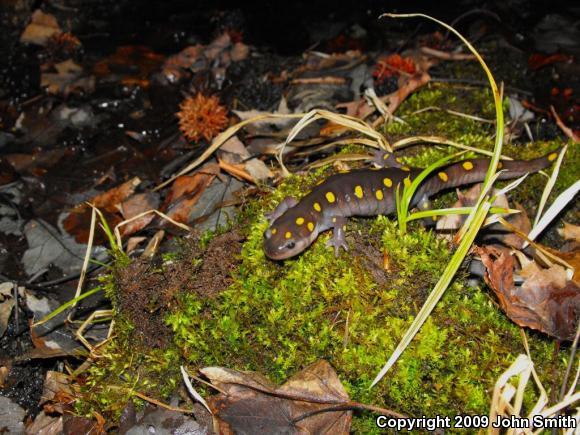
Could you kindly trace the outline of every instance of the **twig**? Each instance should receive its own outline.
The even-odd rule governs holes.
[[[326,76],[328,77],[301,78],[293,79],[290,83],[291,85],[308,84],[335,84],[340,85],[346,83],[346,79],[343,77]]]
[[[550,109],[551,113],[555,119],[555,121],[558,126],[567,137],[574,141],[574,143],[580,143],[580,135],[578,135],[570,128],[565,125],[557,113],[554,108],[551,104]]]
[[[578,321],[577,329],[575,337],[571,348],[569,361],[566,370],[559,396],[559,401],[563,400],[566,393],[566,390],[569,377],[575,359],[575,355],[580,337],[580,319],[577,319]]]
[[[452,53],[434,49],[429,47],[424,46],[419,49],[422,53],[438,59],[445,60],[476,60],[476,57],[474,55],[466,53]]]
[[[322,413],[329,412],[333,412],[351,410],[365,410],[374,412],[379,413],[382,415],[388,415],[395,418],[407,418],[407,416],[398,413],[385,408],[382,408],[371,405],[368,405],[356,402],[346,402],[343,404],[319,409],[302,414],[292,420],[294,424],[309,417]]]

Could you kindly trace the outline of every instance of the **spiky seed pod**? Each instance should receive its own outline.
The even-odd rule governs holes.
[[[224,130],[228,123],[227,110],[224,106],[220,105],[218,97],[214,96],[207,97],[198,92],[195,96],[187,98],[180,103],[180,111],[176,114],[179,120],[179,128],[185,138],[191,141],[197,141],[203,137],[208,141]]]

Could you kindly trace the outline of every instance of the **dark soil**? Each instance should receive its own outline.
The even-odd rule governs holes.
[[[232,281],[231,274],[239,263],[242,238],[235,229],[213,238],[206,248],[201,248],[198,239],[188,239],[183,242],[179,260],[170,261],[163,265],[158,258],[152,260],[145,258],[136,259],[128,266],[117,271],[116,276],[117,310],[134,326],[132,338],[141,345],[148,348],[165,348],[171,340],[171,331],[165,323],[164,319],[176,297],[183,292],[193,292],[205,297],[213,297],[228,287]]]

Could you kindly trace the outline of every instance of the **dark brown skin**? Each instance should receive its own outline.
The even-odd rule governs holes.
[[[423,169],[412,169],[400,167],[390,167],[378,169],[362,169],[330,176],[299,201],[292,198],[287,198],[281,202],[275,210],[268,215],[271,225],[265,233],[264,250],[268,257],[275,260],[283,260],[297,255],[310,246],[321,232],[333,228],[333,238],[327,243],[334,247],[337,256],[341,246],[347,250],[344,234],[347,218],[353,216],[364,216],[387,215],[396,212],[395,192],[398,185],[408,183],[421,173]],[[443,167],[431,173],[418,188],[413,198],[412,206],[427,204],[431,196],[441,191],[460,186],[484,181],[489,165],[489,159],[469,159]],[[540,171],[551,165],[557,159],[560,149],[542,157],[527,161],[502,161],[498,167],[500,180],[517,178],[527,173]],[[393,164],[392,155],[384,154],[384,161]]]

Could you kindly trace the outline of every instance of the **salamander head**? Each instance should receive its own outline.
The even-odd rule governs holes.
[[[283,260],[295,256],[299,254],[312,244],[318,234],[318,230],[316,221],[311,213],[300,213],[297,208],[291,208],[285,213],[273,222],[270,226],[264,233],[264,242],[263,247],[266,255],[273,260]]]

